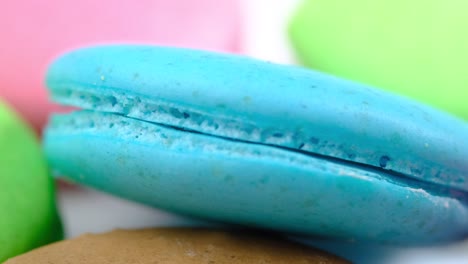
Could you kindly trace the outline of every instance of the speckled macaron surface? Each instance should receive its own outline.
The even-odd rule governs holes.
[[[61,103],[85,109],[70,114],[58,115],[51,119],[43,139],[46,156],[57,175],[66,175],[74,181],[123,197],[176,212],[208,219],[309,235],[319,235],[345,240],[372,241],[397,244],[422,244],[452,241],[468,233],[467,217],[468,125],[462,120],[419,103],[370,87],[306,69],[269,63],[239,56],[184,49],[148,46],[100,46],[77,50],[56,60],[49,69],[47,83],[53,99]]]
[[[47,243],[60,239],[62,235],[61,229],[55,205],[54,186],[53,181],[48,172],[45,160],[33,132],[7,106],[0,102],[0,215],[0,262],[6,259]]]
[[[26,264],[33,263],[56,264],[63,263],[114,264],[141,263],[182,264],[215,263],[219,264],[236,263],[261,263],[284,264],[294,263],[315,264],[330,264],[349,263],[344,260],[313,248],[300,245],[274,237],[236,231],[228,231],[201,229],[168,228],[164,229],[120,230],[102,234],[90,234],[44,247],[10,260],[5,264]]]
[[[457,0],[423,0],[419,1],[393,0],[374,1],[360,0],[347,1],[335,0],[304,0],[292,18],[290,25],[290,36],[299,60],[307,66],[340,76],[372,85],[413,98],[468,120],[468,49],[468,36],[465,31],[468,26],[468,17],[465,13],[468,9],[468,2]]]

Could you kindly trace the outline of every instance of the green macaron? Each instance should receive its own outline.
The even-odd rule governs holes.
[[[47,166],[33,132],[29,128],[9,107],[0,102],[0,214],[0,262],[14,256],[50,242],[56,241],[62,237],[62,229],[56,209],[54,183],[48,172]]]
[[[369,84],[416,99],[468,120],[468,71],[468,35],[465,30],[468,26],[468,1],[458,0],[417,0],[413,1],[401,0],[385,0],[381,1],[355,0],[346,1],[338,0],[305,0],[292,17],[289,29],[291,39],[299,60],[307,66],[343,77]]]

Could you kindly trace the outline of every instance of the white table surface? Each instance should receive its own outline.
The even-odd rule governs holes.
[[[206,223],[185,218],[127,201],[88,189],[67,189],[59,191],[59,205],[61,214],[63,218],[67,237],[74,237],[87,232],[95,233],[109,231],[116,228],[134,228],[159,226],[206,225]],[[289,15],[298,1],[294,0],[280,0],[276,1],[264,0],[244,0],[244,32],[245,36],[244,43],[244,53],[254,57],[280,63],[293,64],[294,60],[287,38],[285,37],[286,23]],[[468,241],[445,247],[426,249],[409,249],[393,251],[387,258],[379,251],[365,247],[328,245],[321,243],[322,247],[327,248],[360,263],[408,264],[425,263],[468,264]],[[371,257],[367,259],[362,258],[366,255]]]

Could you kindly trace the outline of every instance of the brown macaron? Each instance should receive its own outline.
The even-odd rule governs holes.
[[[52,244],[8,260],[5,264],[14,264],[45,263],[49,264],[60,263],[75,264],[73,263],[102,264],[112,263],[117,264],[141,263],[162,264],[185,264],[200,263],[207,264],[242,263],[282,263],[286,264],[293,263],[318,263],[323,264],[350,263],[328,253],[269,235],[242,231],[228,231],[191,228],[157,228],[155,229],[129,230],[119,230],[102,234],[87,234],[77,238]]]

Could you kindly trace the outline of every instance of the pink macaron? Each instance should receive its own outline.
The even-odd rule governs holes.
[[[235,52],[239,50],[240,10],[238,0],[199,0],[195,1],[173,0],[102,0],[98,1],[92,0],[17,0],[4,2],[0,11],[0,57],[3,61],[0,65],[0,97],[4,98],[24,116],[39,132],[45,122],[50,111],[59,109],[48,102],[46,91],[43,85],[43,77],[47,64],[59,54],[79,46],[104,43],[146,43],[197,48],[218,51]]]

